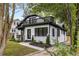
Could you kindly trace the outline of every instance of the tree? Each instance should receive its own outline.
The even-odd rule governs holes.
[[[39,4],[35,3],[26,3],[28,4],[23,4],[21,8],[23,8],[24,12],[23,16],[26,17],[27,15],[34,14],[32,11],[32,8],[36,6],[37,5]]]
[[[58,19],[62,22],[63,20],[65,24],[65,28],[69,31],[70,35],[70,47],[71,49],[74,48],[74,44],[75,40],[74,42],[75,38],[74,35],[75,37],[74,33],[75,35],[76,21],[77,16],[76,18],[77,9],[75,4],[54,4],[48,3],[50,4],[39,4],[32,8],[32,11],[33,13],[45,16],[51,15],[55,17],[56,18],[60,18]]]
[[[11,26],[11,25],[13,21],[15,10],[15,5],[14,2],[11,6],[12,6],[12,13],[10,18],[10,12],[9,14],[10,10],[9,9],[10,7],[9,8],[10,4],[6,3],[5,4],[3,3],[1,4],[0,5],[0,55],[3,55],[3,52],[5,48],[7,41],[9,37],[9,33]]]

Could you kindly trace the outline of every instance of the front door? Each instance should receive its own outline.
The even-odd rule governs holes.
[[[27,29],[27,39],[31,39],[31,29]]]

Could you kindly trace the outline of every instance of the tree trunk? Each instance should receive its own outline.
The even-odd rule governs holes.
[[[67,4],[66,4],[67,10],[67,15],[68,23],[70,31],[70,47],[72,50],[72,22],[71,13],[69,9],[69,5]]]
[[[11,5],[13,6],[12,9],[12,15],[10,20],[9,17],[9,4],[7,2],[5,5],[3,4],[0,5],[1,6],[0,11],[1,16],[0,14],[1,18],[0,16],[0,55],[3,55],[4,50],[9,36],[9,33],[11,26],[14,16],[15,6],[15,4]],[[4,14],[5,12],[5,16]],[[4,7],[5,7],[5,8],[4,9]]]

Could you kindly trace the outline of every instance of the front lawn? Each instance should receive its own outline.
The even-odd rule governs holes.
[[[4,52],[4,55],[9,56],[21,56],[26,55],[33,52],[38,51],[32,48],[26,47],[17,43],[18,42],[8,41],[7,45]]]
[[[79,39],[77,42],[77,56],[79,56]]]
[[[77,46],[79,49],[79,40],[77,40]]]

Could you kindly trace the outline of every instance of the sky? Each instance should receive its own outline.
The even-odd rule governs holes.
[[[22,20],[23,18],[23,11],[24,10],[20,9],[16,11],[14,17],[14,19],[18,19]]]
[[[20,5],[21,4],[17,5],[15,9],[14,20],[16,19],[23,20],[23,12],[24,14],[23,9]],[[12,8],[11,7],[9,12],[11,17],[12,13]]]
[[[27,6],[27,3],[18,3],[20,4],[16,4],[16,7],[14,19],[18,19],[23,20],[23,18],[24,8],[28,7]]]

